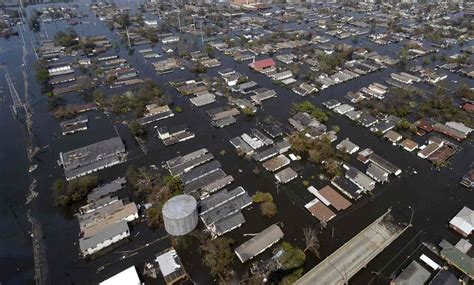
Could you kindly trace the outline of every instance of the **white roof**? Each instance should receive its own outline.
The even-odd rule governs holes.
[[[159,256],[157,256],[155,261],[159,263],[160,270],[163,276],[167,276],[173,273],[178,270],[181,266],[176,262],[175,258],[177,254],[175,250],[171,250]]]
[[[429,266],[434,270],[436,270],[440,268],[440,266],[435,262],[427,256],[424,254],[423,253],[420,257],[420,261],[421,260]]]
[[[471,233],[474,229],[474,211],[467,207],[463,207],[459,213],[453,218],[451,220],[449,223],[468,235],[472,234]]]
[[[462,123],[450,121],[451,122],[447,122],[445,125],[463,133],[466,135],[467,135],[474,130],[468,127]]]
[[[319,192],[315,187],[311,186],[307,188],[309,192],[316,196],[321,202],[327,206],[330,206],[331,204],[324,196],[319,193]]]
[[[348,104],[343,104],[339,106],[338,106],[333,109],[333,111],[340,114],[344,114],[350,111],[354,110],[354,107]]]
[[[100,283],[98,284],[101,285],[140,285],[141,283],[138,275],[136,270],[134,266],[133,266],[119,273]]]

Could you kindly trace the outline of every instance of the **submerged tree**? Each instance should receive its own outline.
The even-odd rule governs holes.
[[[320,246],[317,229],[309,227],[303,229],[304,236],[305,242],[305,247],[304,252],[308,251],[309,250],[312,252],[320,259],[320,254],[319,250]]]
[[[230,238],[223,237],[219,237],[213,240],[208,240],[200,247],[203,253],[203,262],[210,270],[212,276],[217,277],[224,281],[223,274],[230,269],[235,260],[234,255],[232,248],[234,241]]]

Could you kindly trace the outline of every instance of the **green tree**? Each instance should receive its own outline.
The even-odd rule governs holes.
[[[470,88],[469,87],[464,81],[463,83],[461,83],[455,91],[454,93],[456,96],[470,100],[474,100],[474,90]]]
[[[231,238],[223,237],[219,237],[213,240],[209,240],[205,241],[201,248],[202,253],[203,251],[203,262],[210,270],[212,277],[220,277],[221,280],[224,281],[223,274],[230,269],[235,261],[235,256],[232,249],[234,242]]]
[[[140,137],[146,134],[146,131],[141,124],[140,124],[135,120],[134,120],[130,122],[128,126],[132,135],[138,137]]]
[[[257,191],[252,197],[252,201],[255,203],[272,202],[273,200],[272,194],[268,192],[263,192]]]
[[[279,284],[282,285],[290,285],[295,284],[298,279],[303,275],[303,268],[299,268],[292,271],[288,274],[283,277]]]
[[[285,270],[289,270],[293,269],[298,268],[304,265],[306,257],[304,251],[294,246],[287,242],[282,242],[274,251],[274,253],[280,252],[281,254],[276,258],[279,264],[281,269]]]
[[[398,56],[399,62],[402,67],[406,66],[408,62],[408,50],[406,48],[402,48]]]
[[[78,37],[74,30],[73,29],[69,29],[65,32],[63,31],[59,31],[59,32],[55,34],[54,39],[55,44],[59,46],[62,46],[67,48],[74,49],[74,50],[79,48],[79,42],[77,37]]]
[[[48,65],[46,61],[42,59],[40,59],[36,62],[35,66],[36,76],[37,81],[43,84],[46,83],[49,79],[50,78],[48,69]]]
[[[328,114],[325,112],[320,108],[316,106],[312,103],[308,101],[304,101],[300,103],[293,103],[292,108],[293,112],[305,112],[309,114],[314,118],[321,122],[326,122],[329,118],[328,119]]]
[[[98,176],[83,176],[67,182],[61,179],[55,181],[52,186],[53,195],[55,200],[55,205],[63,207],[70,206],[75,203],[83,201],[87,196],[93,188],[97,187],[98,183]]]
[[[152,228],[157,228],[161,227],[163,223],[162,210],[162,206],[154,206],[147,209],[146,212],[148,220],[148,225]]]
[[[254,116],[255,114],[253,110],[249,107],[245,107],[242,109],[242,113],[247,116]]]

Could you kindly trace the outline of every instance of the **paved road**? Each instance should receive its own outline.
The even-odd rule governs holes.
[[[326,284],[330,285],[337,284],[347,284],[350,279],[360,270],[364,267],[376,256],[402,233],[405,229],[396,228],[392,228],[382,221],[384,217],[389,213],[387,212],[328,257],[298,280],[295,284],[302,285],[319,284],[321,285]]]

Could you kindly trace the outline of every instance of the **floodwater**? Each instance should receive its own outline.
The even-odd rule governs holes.
[[[213,128],[204,111],[227,103],[225,98],[218,98],[218,102],[201,108],[194,107],[167,84],[171,80],[192,80],[196,76],[185,70],[159,76],[154,73],[151,63],[136,52],[130,56],[123,45],[118,53],[140,71],[140,78],[151,78],[173,97],[174,106],[182,106],[183,112],[156,124],[160,126],[186,123],[197,136],[193,139],[167,148],[154,137],[153,125],[150,129],[146,147],[148,151],[144,154],[121,122],[124,117],[89,111],[89,130],[63,138],[58,124],[49,113],[46,100],[34,79],[33,66],[35,59],[30,44],[36,44],[44,32],[37,34],[27,30],[24,34],[28,48],[27,66],[30,89],[29,102],[33,110],[34,132],[37,146],[42,149],[33,161],[39,166],[32,174],[28,174],[28,163],[25,150],[25,130],[10,112],[11,99],[2,73],[0,80],[4,102],[0,106],[1,132],[4,138],[0,143],[1,214],[0,227],[0,283],[5,284],[34,284],[33,252],[26,213],[30,207],[40,220],[43,229],[49,278],[52,284],[93,284],[105,279],[132,265],[141,272],[143,263],[152,260],[155,254],[171,246],[163,230],[151,231],[143,223],[133,227],[131,242],[96,260],[87,262],[79,258],[77,239],[79,231],[78,223],[70,213],[64,213],[51,205],[51,182],[64,174],[56,162],[60,151],[66,151],[115,136],[118,132],[124,141],[129,153],[129,159],[126,163],[98,172],[101,181],[106,182],[124,174],[129,165],[161,165],[161,161],[204,147],[208,148],[221,163],[225,172],[233,175],[235,180],[231,187],[242,186],[251,194],[257,191],[271,192],[278,207],[278,215],[271,219],[262,217],[257,205],[243,211],[247,221],[244,225],[228,234],[239,244],[248,239],[244,234],[258,232],[273,223],[280,222],[287,240],[303,248],[303,227],[318,226],[318,222],[305,209],[303,205],[313,198],[301,183],[305,179],[318,188],[328,183],[310,177],[318,177],[317,167],[301,162],[291,164],[301,177],[277,189],[273,175],[264,171],[259,176],[251,173],[257,163],[239,158],[228,141],[255,126],[257,121],[269,115],[286,124],[292,102],[308,100],[318,104],[332,98],[342,99],[345,94],[374,82],[383,82],[395,68],[387,68],[325,90],[313,97],[302,98],[285,88],[275,85],[263,75],[250,71],[246,62],[239,64],[229,57],[216,53],[222,61],[222,67],[210,69],[208,74],[217,76],[217,70],[229,67],[247,75],[261,86],[276,90],[278,97],[264,102],[256,117],[250,118],[240,116],[236,124],[220,129]],[[461,177],[467,172],[474,157],[474,148],[470,140],[462,144],[462,151],[452,158],[450,166],[437,171],[432,168],[430,163],[383,140],[342,116],[332,115],[327,124],[340,126],[339,140],[348,137],[362,148],[369,147],[404,170],[401,176],[382,186],[377,185],[373,199],[366,197],[336,217],[320,235],[322,257],[328,255],[390,208],[399,223],[408,223],[413,209],[413,226],[351,280],[351,284],[368,284],[373,278],[372,271],[378,271],[388,277],[409,254],[411,249],[405,247],[415,236],[417,245],[422,241],[436,245],[443,237],[455,243],[457,237],[447,227],[448,220],[464,205],[473,207],[472,193],[458,184]],[[21,38],[14,37],[0,40],[0,63],[7,67],[22,99],[24,87],[21,72]],[[198,284],[211,284],[207,269],[202,265],[196,245],[180,251],[179,255],[192,279]],[[82,20],[89,23],[71,27],[82,35],[106,35],[113,43],[121,40],[92,15]],[[356,45],[369,46],[381,54],[396,55],[400,47],[399,43],[381,47],[363,39]],[[37,180],[38,197],[29,205],[25,205],[28,188],[33,178]],[[45,24],[49,36],[68,27],[66,21]],[[152,244],[131,257],[122,259],[123,253],[148,243]],[[67,94],[63,96],[70,104],[85,100],[76,94]],[[305,268],[309,269],[320,261],[309,252]],[[248,268],[247,264],[235,266],[241,275]],[[110,96],[125,91],[119,88],[107,91]],[[457,75],[449,74],[449,82],[461,80]],[[353,158],[352,165],[365,170],[364,166]],[[457,53],[456,47],[447,51],[447,55]],[[130,196],[130,189],[126,189],[120,196]],[[426,136],[414,138],[419,142],[427,140]],[[270,255],[267,251],[258,258],[265,258]],[[351,41],[341,41],[330,38],[334,43]],[[218,153],[222,150],[227,152],[222,156]],[[378,284],[385,284],[382,279]]]

